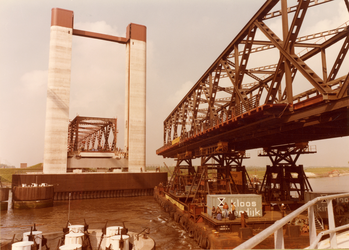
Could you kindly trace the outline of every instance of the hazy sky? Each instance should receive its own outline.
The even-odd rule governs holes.
[[[51,8],[61,8],[74,11],[74,28],[124,37],[128,23],[147,25],[147,165],[163,165],[164,160],[161,156],[157,156],[155,151],[163,145],[163,121],[183,97],[262,5],[265,1],[259,0],[138,0],[22,0],[1,0],[0,11],[0,162],[18,167],[22,162],[32,166],[43,161],[45,115],[51,12]],[[125,45],[74,36],[73,41],[70,105],[70,120],[78,114],[82,116],[118,117],[118,137],[117,146],[123,148],[125,77]],[[298,163],[307,166],[348,166],[349,139],[346,137],[309,143],[317,146],[318,153],[301,157]],[[326,4],[321,9],[314,8],[313,15],[320,15],[323,20],[307,28],[323,30],[335,28],[349,20],[349,16],[341,0],[336,0],[335,3]],[[251,159],[244,161],[245,166],[264,166],[270,163],[268,159],[257,157],[257,150],[250,150]],[[170,166],[175,164],[172,159],[165,159]]]

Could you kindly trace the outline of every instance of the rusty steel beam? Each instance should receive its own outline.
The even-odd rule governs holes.
[[[278,10],[267,14],[263,19],[264,20],[265,20],[281,16],[282,14],[280,10]],[[322,4],[333,1],[335,0],[311,0],[309,6],[310,7],[316,6]],[[298,5],[287,8],[287,13],[291,13],[296,11],[297,10],[297,6]]]
[[[114,152],[118,149],[116,148],[117,136],[117,118],[105,118],[89,117],[77,116],[69,123],[68,134],[68,153],[70,156],[74,155],[78,155],[82,152]]]
[[[75,29],[73,29],[73,35],[85,37],[97,39],[114,42],[125,44],[127,43],[129,39],[122,37],[113,36],[99,33],[94,32],[86,31]]]
[[[245,133],[264,138],[266,142],[273,142],[262,130],[253,130],[261,126],[270,126],[269,120],[277,124],[276,129],[287,127],[291,131],[293,127],[297,129],[301,127],[297,122],[283,126],[282,122],[289,123],[281,118],[297,116],[294,112],[299,112],[303,109],[313,107],[331,101],[335,102],[348,97],[348,85],[347,70],[344,69],[345,76],[338,76],[345,64],[346,57],[349,47],[349,31],[348,24],[328,30],[306,35],[300,33],[310,8],[326,3],[331,4],[333,0],[310,0],[298,1],[297,5],[289,7],[286,0],[267,0],[256,13],[199,79],[164,121],[163,146],[156,153],[169,157],[174,157],[185,149],[212,145],[228,135],[233,139],[233,134],[243,137]],[[267,22],[271,18],[280,18],[282,36],[278,37]],[[266,63],[258,57],[258,63],[263,65],[257,66],[254,57],[260,53],[272,53],[271,59],[275,62],[271,64],[270,60]],[[337,45],[341,46],[334,62],[327,60],[328,55],[326,51]],[[298,76],[310,86],[302,93],[292,93],[299,83]],[[242,146],[250,148],[243,139],[230,141],[232,148]],[[321,76],[316,70],[312,58],[316,55],[320,56]],[[320,135],[313,135],[309,139],[329,138],[343,135],[343,131],[326,136]],[[275,12],[274,7],[281,2],[281,10]],[[327,116],[331,116],[331,111],[321,109]],[[316,114],[310,113],[315,117],[322,117],[322,113]],[[291,138],[280,138],[284,142],[288,142]],[[255,142],[253,146],[259,146],[263,143]],[[230,131],[238,128],[238,134]],[[327,66],[332,70],[328,75]],[[344,0],[344,4],[348,5],[348,1]],[[332,119],[323,119],[327,122]],[[253,67],[248,66],[253,62]],[[342,118],[344,123],[347,118]],[[262,58],[268,58],[267,54]]]
[[[338,93],[337,94],[337,98],[340,99],[344,97],[346,93],[347,94],[348,94],[349,86],[349,74],[348,74],[345,79],[343,83],[339,89]]]

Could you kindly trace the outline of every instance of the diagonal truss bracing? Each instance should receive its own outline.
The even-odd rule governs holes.
[[[117,118],[106,118],[88,117],[76,116],[70,123],[68,129],[68,154],[72,155],[77,154],[81,152],[113,152],[117,151],[116,145],[117,139]]]
[[[344,67],[349,47],[349,22],[329,30],[304,35],[302,29],[307,23],[307,15],[319,6],[341,2],[345,9],[348,4],[348,0],[306,0],[298,1],[276,0],[267,0],[224,51],[218,57],[164,121],[164,146],[174,144],[186,138],[192,138],[200,133],[265,105],[284,105],[291,113],[295,104],[318,96],[323,100],[336,100],[348,96],[348,68]],[[275,31],[275,22],[282,28]]]

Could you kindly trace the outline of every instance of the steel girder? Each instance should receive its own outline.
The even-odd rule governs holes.
[[[77,116],[70,122],[68,130],[68,154],[71,155],[79,154],[81,152],[97,152],[95,151],[104,152],[114,152],[118,149],[116,148],[117,136],[117,118],[105,118],[87,117]]]
[[[345,75],[337,76],[342,66],[349,48],[349,27],[345,25],[329,30],[307,35],[300,35],[301,29],[311,8],[314,8],[322,4],[332,4],[333,0],[308,0],[300,1],[294,6],[287,6],[287,0],[268,0],[257,12],[235,38],[218,57],[164,121],[164,147],[179,143],[185,139],[192,138],[221,124],[231,121],[264,105],[286,105],[279,118],[283,115],[290,115],[293,111],[294,105],[300,102],[309,102],[319,96],[324,100],[332,100],[337,101],[348,96],[349,81],[348,70],[344,69]],[[327,71],[328,60],[325,51],[337,45],[341,47],[328,75]],[[280,17],[282,35],[278,34],[271,29],[270,21]],[[320,73],[309,59],[314,57],[319,55],[321,67]],[[306,81],[308,89],[297,94],[295,90],[299,85],[304,86]],[[279,4],[281,4],[281,10],[273,10]],[[161,155],[163,151],[158,149],[157,153]],[[343,1],[348,5],[348,0]],[[275,61],[271,64],[267,62]],[[270,59],[266,60],[270,55]]]

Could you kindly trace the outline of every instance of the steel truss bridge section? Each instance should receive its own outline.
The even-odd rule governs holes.
[[[69,123],[68,134],[68,155],[71,156],[78,155],[82,152],[93,152],[114,153],[119,151],[116,146],[117,140],[117,118],[105,118],[89,117],[77,116]]]
[[[267,147],[274,145],[305,142],[349,135],[348,120],[349,97],[348,92],[349,83],[348,64],[346,56],[349,48],[349,22],[333,29],[305,35],[302,28],[310,22],[316,22],[310,12],[321,6],[339,3],[349,10],[349,0],[306,0],[294,2],[295,6],[286,6],[292,1],[282,0],[267,0],[264,4],[200,78],[164,121],[163,146],[157,150],[157,154],[164,157],[175,158],[180,154],[197,151],[201,147],[208,147],[221,141],[228,142],[230,148],[235,151]],[[320,22],[323,18],[321,14],[316,14]]]

